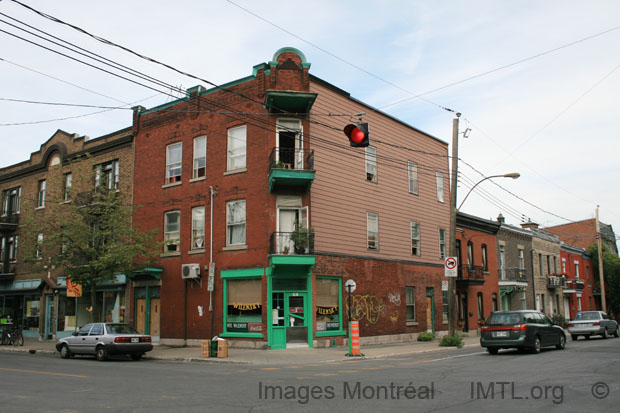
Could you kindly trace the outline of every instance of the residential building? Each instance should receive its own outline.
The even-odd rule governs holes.
[[[547,227],[544,230],[549,233],[557,235],[560,240],[569,245],[579,248],[586,249],[597,242],[596,219],[589,219],[557,226]],[[604,245],[608,247],[611,252],[618,256],[617,238],[611,225],[600,222],[601,240]]]
[[[531,232],[519,227],[506,224],[503,216],[500,213],[497,219],[501,226],[498,232],[497,238],[498,283],[500,298],[500,310],[534,309],[535,305],[534,283],[532,267],[532,236]]]
[[[566,286],[564,290],[564,303],[565,311],[564,315],[566,319],[573,319],[577,312],[584,311],[588,311],[600,309],[597,304],[594,294],[593,264],[591,255],[584,248],[578,248],[562,243],[560,252],[561,256],[561,268],[560,272],[566,277]]]
[[[443,263],[447,250],[449,221],[448,144],[371,107],[309,72],[310,64],[299,50],[286,47],[277,51],[270,62],[255,65],[251,76],[208,90],[200,86],[187,90],[187,97],[150,109],[134,107],[135,163],[134,202],[139,207],[133,220],[144,229],[162,228],[158,238],[165,243],[159,260],[162,273],[135,277],[132,306],[136,308],[134,323],[147,334],[157,327],[162,343],[186,343],[218,335],[230,339],[232,346],[280,349],[295,345],[324,346],[344,343],[349,317],[359,321],[363,340],[411,340],[417,332],[447,329],[447,306],[442,289]],[[370,147],[350,148],[342,129],[361,113],[370,130]],[[351,279],[357,285],[349,295],[344,284]],[[323,116],[342,112],[348,116]]]
[[[456,243],[458,270],[458,276],[456,280],[457,312],[457,319],[463,330],[478,329],[492,312],[499,310],[498,269],[497,253],[496,249],[497,241],[496,236],[501,224],[497,222],[487,220],[459,212],[456,218]]]
[[[28,160],[0,169],[0,190],[2,194],[2,213],[0,217],[1,254],[0,265],[0,314],[10,316],[14,323],[21,327],[25,337],[53,338],[71,334],[79,326],[92,321],[92,314],[88,312],[90,305],[90,293],[86,290],[81,297],[68,297],[66,278],[61,268],[46,265],[46,251],[42,247],[31,253],[26,247],[28,235],[25,231],[25,223],[29,220],[35,224],[54,212],[54,206],[71,203],[74,195],[73,190],[79,164],[80,171],[93,171],[96,180],[95,185],[105,185],[110,189],[130,195],[132,191],[133,161],[133,137],[129,128],[93,139],[57,130]],[[126,313],[126,296],[127,278],[120,273],[114,280],[100,283],[96,291],[101,320],[123,321]],[[46,234],[40,231],[36,236],[38,242],[43,241]]]

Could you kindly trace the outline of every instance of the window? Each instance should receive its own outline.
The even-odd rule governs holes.
[[[446,257],[446,243],[445,236],[446,230],[440,227],[439,232],[439,248],[440,258],[443,259]]]
[[[227,225],[226,244],[227,246],[240,245],[246,245],[246,200],[238,200],[227,202]]]
[[[554,256],[553,259],[553,263],[554,273],[557,273],[557,256]]]
[[[492,296],[493,312],[498,311],[498,297],[496,293],[493,293]]]
[[[505,246],[503,245],[499,245],[499,253],[500,265],[499,269],[500,271],[500,279],[505,281],[506,277],[505,256]]]
[[[412,255],[416,256],[420,256],[421,255],[420,248],[420,228],[419,223],[415,222],[410,222],[411,232],[411,245]]]
[[[539,274],[540,276],[544,276],[543,261],[542,254],[539,253],[538,255],[539,265]]]
[[[71,191],[72,183],[72,173],[66,173],[65,175],[64,173],[63,188],[63,199],[66,201],[70,200]]]
[[[448,291],[442,291],[442,320],[443,324],[448,322],[449,308],[448,295]]]
[[[327,333],[340,330],[341,326],[340,297],[341,297],[340,291],[341,279],[335,278],[316,278],[316,329],[317,333],[323,332]]]
[[[166,253],[174,253],[180,251],[180,211],[170,211],[165,213],[164,234],[164,244],[165,242],[164,251]]]
[[[439,172],[436,172],[437,193],[437,198],[439,202],[444,202],[444,190],[443,177],[443,173]]]
[[[100,187],[112,190],[112,189],[117,190],[119,189],[119,184],[120,164],[118,160],[114,160],[106,163],[101,164],[96,166],[96,170],[95,183],[96,187]]]
[[[479,291],[477,295],[478,311],[478,320],[480,320],[484,319],[484,311],[483,298],[483,294],[480,292]]]
[[[38,190],[37,207],[41,208],[45,207],[46,189],[46,180],[40,180],[38,183]]]
[[[258,278],[252,278],[248,279],[226,279],[226,298],[225,331],[229,333],[262,333],[262,305],[263,301],[262,290],[262,279]]]
[[[205,177],[206,175],[206,166],[207,144],[207,136],[201,136],[194,139],[193,167],[193,172],[192,177],[193,179]]]
[[[2,214],[3,216],[15,214],[18,214],[20,211],[21,187],[17,187],[3,191],[3,203]]]
[[[549,274],[553,273],[551,266],[551,256],[549,255],[548,254],[546,258],[547,264],[547,274]]]
[[[366,176],[366,180],[370,182],[377,183],[377,167],[376,152],[376,148],[369,146],[365,148],[365,154]]]
[[[182,177],[182,143],[179,142],[174,144],[168,145],[166,149],[166,179],[165,183],[168,184],[178,182],[180,182]]]
[[[562,269],[562,273],[566,274],[566,258],[562,258],[561,261]]]
[[[17,254],[17,250],[18,236],[8,236],[0,239],[0,273],[11,273],[10,266],[7,266],[8,263],[12,263],[16,261]]]
[[[411,322],[416,321],[415,312],[415,287],[406,287],[406,321]]]
[[[482,244],[481,248],[482,256],[482,268],[484,272],[488,272],[487,252],[487,248],[486,244]]]
[[[418,195],[418,168],[416,163],[414,162],[409,161],[408,164],[409,189],[409,193]]]
[[[518,251],[518,261],[519,275],[520,277],[524,276],[525,265],[524,262],[524,250],[521,248],[519,248]]]
[[[191,249],[203,249],[205,240],[204,236],[205,214],[205,207],[203,206],[192,208],[192,232]]]
[[[43,233],[39,233],[37,236],[37,240],[36,247],[35,256],[37,259],[41,259],[42,257],[42,246],[44,238],[44,237]]]
[[[243,126],[232,128],[228,130],[228,140],[227,163],[227,170],[229,171],[239,169],[246,168],[246,138],[247,128],[244,124]]]
[[[469,268],[472,268],[474,265],[474,260],[473,243],[470,241],[468,241],[467,246],[467,263]]]
[[[367,249],[374,250],[378,250],[378,214],[374,213],[367,213]]]
[[[579,272],[579,263],[578,261],[574,261],[575,269],[575,277],[578,281],[580,277]]]

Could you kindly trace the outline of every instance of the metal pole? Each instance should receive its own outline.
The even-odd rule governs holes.
[[[456,117],[453,121],[453,127],[451,167],[450,207],[450,241],[449,256],[456,257],[456,219],[457,185],[458,163],[458,134],[460,113],[456,113]],[[448,335],[453,336],[455,333],[455,308],[456,310],[455,282],[454,277],[450,277],[448,281]],[[457,267],[461,264],[457,262]]]
[[[348,354],[351,355],[352,353],[351,332],[351,304],[352,306],[351,297],[351,293],[352,285],[347,285],[348,297],[348,344],[349,350]]]
[[[602,311],[606,311],[606,301],[605,294],[604,275],[603,256],[602,247],[602,238],[600,229],[599,212],[599,207],[597,204],[596,213],[596,222],[597,242],[598,250],[599,272],[599,278],[601,289],[601,301]]]

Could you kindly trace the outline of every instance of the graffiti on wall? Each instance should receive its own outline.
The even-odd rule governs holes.
[[[363,295],[352,295],[351,312],[352,319],[360,321],[366,320],[370,324],[376,324],[384,311],[385,307],[380,300],[375,295],[369,294],[365,294]]]
[[[388,293],[388,298],[391,303],[397,306],[400,306],[401,304],[401,300],[400,293],[396,292],[397,293]]]

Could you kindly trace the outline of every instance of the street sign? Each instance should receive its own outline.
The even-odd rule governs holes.
[[[457,271],[457,257],[446,257],[444,264],[445,271],[444,274],[445,277],[456,277],[458,276]]]
[[[356,284],[354,280],[350,279],[345,282],[345,288],[348,293],[350,293],[354,292],[356,288]]]

